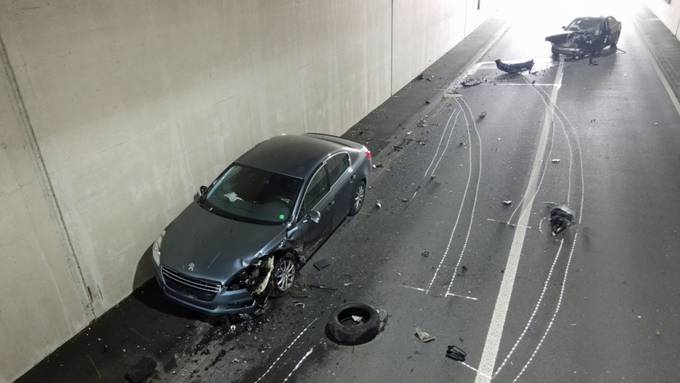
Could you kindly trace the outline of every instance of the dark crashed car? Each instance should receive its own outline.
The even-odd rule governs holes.
[[[216,315],[246,313],[263,306],[268,297],[281,295],[290,289],[300,268],[331,234],[347,215],[356,215],[363,205],[371,163],[371,153],[362,145],[338,137],[318,134],[307,134],[275,137],[258,144],[225,169],[208,187],[202,186],[192,203],[168,225],[152,246],[152,253],[156,269],[156,278],[164,294],[174,301],[202,313]]]
[[[608,46],[616,50],[621,31],[621,23],[613,17],[585,17],[577,18],[564,28],[564,32],[546,37],[546,41],[549,41],[552,45],[552,54],[557,55],[561,54],[577,58],[588,56],[594,56],[599,54]]]

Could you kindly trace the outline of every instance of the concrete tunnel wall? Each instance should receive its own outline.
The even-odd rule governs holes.
[[[28,0],[22,1],[0,0],[0,234],[0,382],[11,382],[150,277],[149,260],[141,257],[158,234],[191,200],[199,185],[209,183],[227,164],[252,145],[273,135],[311,131],[341,134],[450,49],[489,15],[491,0],[483,0],[478,11],[478,0],[387,0],[175,1]]]
[[[669,29],[680,41],[680,2],[676,0],[668,2],[667,0],[647,0],[647,4],[649,7],[656,15]]]

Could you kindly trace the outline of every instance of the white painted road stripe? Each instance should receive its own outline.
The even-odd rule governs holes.
[[[536,189],[545,155],[548,136],[552,124],[554,109],[552,105],[556,104],[557,98],[560,86],[552,87],[551,100],[551,105],[546,107],[546,113],[528,183],[524,195],[527,201],[520,214],[506,265],[491,321],[487,334],[475,383],[485,383],[490,382],[493,373],[513,289],[526,232],[526,227],[529,221],[531,210],[534,200],[534,193]],[[560,59],[555,80],[555,84],[561,84],[564,71],[564,60]]]

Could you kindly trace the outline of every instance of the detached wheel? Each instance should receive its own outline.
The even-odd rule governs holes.
[[[326,334],[330,340],[342,345],[357,345],[366,343],[374,339],[380,331],[380,321],[378,312],[372,307],[368,305],[360,303],[349,303],[342,306],[332,313],[325,328]]]
[[[296,259],[293,254],[287,253],[276,258],[274,262],[274,268],[272,272],[270,284],[271,284],[271,291],[269,295],[270,297],[275,298],[280,297],[290,290],[294,283],[297,273],[298,268]]]
[[[366,190],[366,181],[362,180],[356,187],[352,199],[352,205],[350,210],[349,215],[352,216],[356,215],[361,209],[363,205],[365,200]]]

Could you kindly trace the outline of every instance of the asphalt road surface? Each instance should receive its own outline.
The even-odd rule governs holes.
[[[377,159],[367,202],[359,215],[345,222],[310,262],[328,258],[331,266],[319,271],[309,264],[302,270],[298,285],[290,296],[278,300],[259,322],[214,327],[225,336],[187,364],[161,376],[163,381],[324,382],[471,382],[648,382],[674,382],[680,377],[680,205],[680,116],[653,66],[653,61],[633,22],[625,20],[618,51],[608,51],[591,65],[588,61],[553,61],[540,31],[511,27],[470,70],[469,75],[484,82],[466,89],[453,84],[444,97],[433,102],[428,117],[407,127]],[[390,313],[385,330],[372,342],[356,347],[337,346],[326,339],[323,329],[331,309],[347,301],[367,302]],[[577,224],[558,236],[552,236],[547,219],[550,203],[567,203],[577,214]],[[536,73],[512,77],[497,71],[491,61],[496,58],[534,57]],[[464,364],[445,357],[447,345],[456,345],[468,352]],[[423,344],[414,335],[417,326],[437,339]]]

